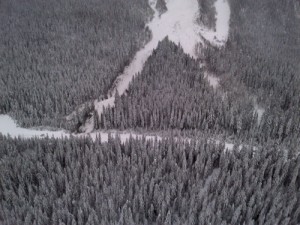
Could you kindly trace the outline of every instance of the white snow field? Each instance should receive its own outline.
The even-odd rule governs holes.
[[[13,119],[8,115],[0,115],[0,133],[6,136],[8,135],[13,138],[18,138],[18,137],[27,139],[28,138],[43,138],[47,137],[52,138],[50,137],[57,138],[67,138],[72,136],[75,137],[91,137],[94,141],[96,137],[100,137],[102,142],[107,142],[110,134],[112,138],[118,135],[122,143],[125,143],[131,137],[138,139],[142,139],[144,136],[146,140],[154,139],[160,140],[163,139],[159,136],[151,135],[147,135],[137,134],[133,132],[128,131],[123,133],[115,131],[110,132],[106,132],[102,131],[86,134],[71,134],[66,131],[62,130],[57,131],[43,130],[36,130],[32,128],[23,128],[19,127]]]
[[[200,27],[196,22],[198,15],[198,4],[197,0],[167,0],[166,2],[168,10],[159,17],[159,12],[155,9],[156,0],[149,0],[149,4],[155,13],[153,19],[146,25],[152,33],[152,39],[141,49],[137,52],[132,62],[125,69],[123,73],[117,78],[112,90],[110,90],[111,97],[102,101],[94,101],[95,108],[99,116],[102,114],[103,107],[114,106],[115,96],[116,90],[120,95],[124,94],[128,87],[134,76],[141,72],[146,61],[157,46],[159,41],[163,40],[167,36],[172,41],[181,45],[184,51],[192,57],[196,57],[195,52],[195,44],[201,41],[199,34]],[[81,129],[87,133],[93,131],[93,117],[84,125],[86,126]]]

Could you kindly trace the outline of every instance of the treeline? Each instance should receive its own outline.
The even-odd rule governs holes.
[[[299,65],[300,55],[300,24],[295,13],[293,1],[285,1],[263,0],[255,3],[249,0],[241,1],[230,0],[231,11],[230,34],[229,39],[224,49],[219,50],[209,46],[204,53],[208,68],[216,74],[220,76],[222,88],[227,92],[231,92],[232,88],[232,83],[237,83],[237,87],[241,89],[257,99],[259,105],[263,106],[266,111],[262,119],[260,127],[260,131],[264,139],[272,138],[281,141],[291,136],[295,139],[299,139],[300,129],[300,69]]]
[[[144,128],[154,130],[166,130],[170,129],[193,130],[200,130],[207,133],[243,136],[248,136],[257,129],[257,116],[253,110],[253,106],[251,101],[241,101],[235,96],[229,94],[223,95],[213,90],[204,77],[204,73],[199,67],[199,62],[193,59],[184,53],[181,47],[174,44],[166,38],[161,42],[145,64],[142,73],[134,79],[126,95],[120,96],[116,93],[115,108],[105,108],[100,118],[96,119],[96,127],[107,129],[116,128],[120,129],[135,128]]]
[[[62,118],[74,110],[79,105],[85,102],[105,95],[117,76],[129,62],[135,53],[149,37],[150,33],[145,28],[145,24],[152,12],[147,0],[130,0],[126,1],[110,0],[89,0],[85,1],[75,0],[54,0],[50,1],[42,0],[30,0],[26,1],[18,0],[2,0],[0,6],[0,113],[9,113],[17,119],[22,126],[47,125],[62,127]]]
[[[66,140],[44,139],[40,140],[36,139],[27,140],[7,138],[0,136],[0,223],[10,225],[47,224],[93,224],[97,225],[104,224],[204,224],[262,224],[266,225],[283,224],[295,225],[300,223],[300,170],[300,156],[294,156],[271,145],[255,151],[244,148],[240,150],[235,149],[231,152],[225,152],[223,144],[217,145],[209,142],[205,139],[189,142],[176,141],[170,137],[161,142],[131,139],[122,145],[119,139],[109,139],[108,143],[101,144],[99,139],[94,142],[89,139],[72,139]]]

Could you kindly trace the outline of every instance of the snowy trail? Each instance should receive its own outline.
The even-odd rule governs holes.
[[[132,62],[116,80],[114,86],[113,84],[114,89],[110,91],[110,98],[101,101],[95,100],[94,102],[95,108],[100,118],[104,107],[113,107],[115,100],[115,94],[118,90],[119,95],[123,95],[128,88],[130,83],[136,74],[141,72],[146,61],[150,56],[161,40],[168,36],[169,40],[181,45],[185,53],[189,54],[192,57],[196,58],[195,48],[196,44],[202,42],[202,38],[204,38],[214,45],[221,46],[226,42],[228,36],[229,28],[230,9],[227,0],[217,0],[215,6],[217,13],[216,28],[216,32],[201,27],[196,21],[199,15],[199,8],[197,0],[166,0],[167,11],[159,17],[159,12],[155,9],[156,0],[149,0],[149,4],[155,13],[153,19],[146,25],[152,33],[152,39],[140,50],[136,54]],[[92,116],[81,129],[82,130],[87,133],[92,132],[94,129],[93,123],[94,119]],[[209,79],[210,82],[215,86],[217,81]]]
[[[54,131],[44,130],[40,130],[25,128],[18,127],[16,123],[10,116],[6,115],[0,115],[0,133],[6,136],[8,135],[13,138],[17,138],[19,137],[27,139],[32,138],[44,138],[48,136],[50,139],[51,137],[58,138],[68,138],[72,136],[75,137],[91,137],[94,141],[97,137],[101,137],[101,142],[107,142],[110,134],[112,138],[118,135],[120,138],[122,143],[126,142],[130,137],[137,138],[143,138],[142,134],[138,134],[131,132],[127,132],[125,133],[113,131],[111,132],[98,131],[93,133],[85,134],[71,134],[64,130]],[[148,140],[157,138],[157,140],[163,139],[159,136],[151,135],[144,135],[144,137]]]
[[[0,133],[6,136],[8,135],[13,138],[17,138],[19,137],[24,139],[35,138],[44,138],[48,136],[50,138],[62,138],[79,137],[77,138],[89,137],[95,140],[100,137],[102,143],[108,142],[109,136],[113,138],[117,136],[119,137],[122,143],[124,143],[130,139],[130,137],[136,139],[140,139],[144,138],[147,140],[155,140],[160,141],[164,138],[157,134],[150,134],[146,135],[140,134],[130,131],[121,132],[115,131],[108,132],[102,131],[98,131],[90,133],[75,134],[71,134],[66,131],[62,130],[58,131],[40,130],[25,128],[18,127],[16,123],[10,116],[6,115],[0,115]],[[231,143],[225,142],[225,151],[227,150],[231,151],[234,145]],[[210,141],[220,144],[220,141],[212,139]],[[184,138],[184,140],[189,142],[192,140],[189,138]]]
[[[132,62],[125,69],[123,73],[116,80],[115,84],[113,85],[114,89],[110,91],[111,97],[102,101],[95,100],[94,104],[99,116],[101,116],[104,107],[113,107],[115,100],[115,94],[118,90],[119,95],[123,95],[128,88],[130,83],[135,75],[141,72],[146,61],[149,58],[153,51],[158,45],[158,43],[168,36],[170,40],[176,43],[180,43],[186,53],[195,58],[195,45],[202,40],[199,34],[200,27],[196,22],[198,15],[198,4],[197,0],[167,0],[166,2],[168,10],[159,17],[159,13],[155,7],[156,3],[156,0],[150,0],[149,4],[155,13],[153,19],[146,25],[152,33],[152,39],[140,50],[136,54]],[[91,118],[86,123],[82,130],[83,130],[87,133],[93,131],[93,118]]]

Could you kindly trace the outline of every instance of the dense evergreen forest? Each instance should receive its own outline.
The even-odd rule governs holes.
[[[234,99],[229,97],[223,97],[220,93],[216,93],[206,80],[203,71],[199,66],[199,62],[186,55],[181,48],[171,42],[166,38],[161,42],[145,64],[142,73],[134,79],[126,95],[120,96],[116,95],[115,107],[105,109],[101,117],[97,120],[100,128],[108,129],[113,128],[119,128],[123,129],[140,127],[154,130],[169,129],[195,129],[213,133],[217,133],[227,131],[228,134],[233,134],[248,133],[257,127],[257,119],[252,107],[251,102],[238,102]]]
[[[261,125],[262,129],[266,136],[275,139],[282,140],[291,135],[293,139],[299,138],[300,128],[300,50],[300,19],[297,15],[296,8],[296,1],[284,1],[264,0],[255,2],[248,0],[240,1],[230,0],[231,11],[230,36],[225,48],[220,50],[212,47],[206,49],[204,54],[208,69],[221,77],[221,86],[225,92],[235,92],[245,99],[255,96],[258,103],[264,107],[266,111],[262,119]]]
[[[105,95],[117,76],[129,62],[137,50],[150,38],[145,26],[152,13],[147,0],[129,0],[125,1],[113,0],[88,0],[84,1],[76,0],[0,0],[0,113],[11,113],[23,126],[44,125],[49,125],[58,127],[62,126],[62,118],[74,110],[78,105]]]
[[[109,139],[108,143],[101,144],[100,140],[82,139],[57,140],[53,139],[32,140],[12,139],[0,136],[0,224],[29,225],[34,224],[96,224],[169,224],[225,224],[231,225],[246,224],[288,224],[295,225],[300,223],[300,157],[283,151],[270,143],[266,148],[255,150],[244,148],[240,151],[235,148],[232,152],[225,152],[223,144],[217,145],[201,138],[191,142],[182,142],[169,138],[161,142],[131,139],[122,145],[119,139]]]
[[[146,63],[141,74],[134,79],[126,95],[120,96],[116,94],[115,107],[105,109],[100,118],[95,118],[96,128],[105,129],[119,128],[117,129],[140,128],[148,130],[165,130],[178,129],[182,131],[187,131],[196,130],[215,135],[224,135],[227,137],[235,137],[241,141],[254,142],[262,144],[269,139],[277,140],[279,143],[285,142],[289,145],[296,145],[299,139],[300,127],[299,104],[293,103],[287,108],[288,112],[283,113],[277,112],[277,117],[270,117],[268,109],[260,121],[258,121],[258,116],[254,108],[254,102],[252,97],[247,96],[248,93],[246,87],[238,82],[234,83],[224,79],[222,85],[228,85],[229,90],[224,91],[220,90],[214,90],[208,83],[204,76],[203,69],[199,69],[199,61],[194,60],[184,53],[180,46],[179,47],[166,38],[161,42]],[[300,98],[294,100],[299,102]]]

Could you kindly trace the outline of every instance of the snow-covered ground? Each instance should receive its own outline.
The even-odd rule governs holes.
[[[208,41],[213,45],[219,47],[223,46],[226,42],[228,38],[229,32],[230,12],[230,7],[227,1],[228,0],[217,0],[214,5],[216,10],[216,30],[215,32],[204,27],[201,28],[201,32],[200,33],[204,39]]]
[[[257,121],[258,125],[260,124],[262,117],[265,112],[265,109],[257,104],[256,102],[254,105],[254,110],[257,114]]]
[[[197,0],[167,0],[166,2],[168,10],[159,17],[159,13],[155,7],[156,3],[156,0],[150,0],[149,3],[154,12],[154,18],[146,25],[152,33],[152,39],[141,49],[137,52],[132,62],[125,69],[123,73],[117,79],[114,85],[113,84],[114,89],[110,91],[111,97],[102,101],[95,101],[94,104],[99,116],[102,115],[103,107],[114,106],[115,99],[114,96],[117,90],[120,95],[124,94],[128,87],[134,76],[141,72],[146,61],[152,53],[155,48],[157,47],[158,43],[168,36],[170,40],[181,45],[185,52],[191,56],[196,58],[195,51],[195,44],[201,41],[201,39],[198,33],[200,28],[196,21],[199,12]],[[93,117],[84,125],[86,126],[82,129],[86,132],[91,132],[93,129]]]
[[[137,138],[143,138],[142,134],[137,134],[133,132],[119,132],[115,131],[109,132],[99,131],[87,134],[71,134],[66,131],[62,130],[57,131],[43,130],[37,130],[33,128],[23,128],[19,127],[16,123],[10,116],[6,115],[0,115],[0,133],[6,136],[8,135],[14,138],[17,137],[28,139],[26,138],[43,138],[47,137],[62,138],[67,138],[72,136],[77,137],[85,137],[89,136],[94,140],[98,137],[100,137],[102,142],[107,142],[110,134],[112,138],[118,135],[120,138],[122,143],[126,142],[130,137]],[[144,135],[147,140],[154,139],[160,140],[163,139],[159,136],[153,135]]]
[[[91,137],[94,141],[98,137],[103,142],[108,142],[109,136],[113,138],[117,136],[119,137],[122,143],[124,143],[130,139],[130,137],[137,139],[145,138],[147,140],[155,140],[159,141],[163,139],[162,136],[153,134],[144,134],[146,135],[136,133],[131,131],[117,132],[119,131],[98,131],[90,133],[75,134],[71,134],[63,130],[57,131],[41,130],[37,130],[29,128],[22,128],[18,127],[16,123],[10,116],[6,115],[0,115],[0,133],[6,136],[8,135],[14,138],[18,137],[27,139],[30,138],[43,138],[47,137],[52,138],[50,137],[59,138],[67,138],[72,136],[75,137]],[[234,145],[230,143],[225,142],[225,150],[232,150]],[[211,139],[212,142],[221,143],[217,140]],[[184,138],[185,141],[191,141],[191,138]]]
[[[46,136],[58,138],[67,137],[70,135],[65,131],[57,131],[41,130],[37,130],[19,127],[16,123],[10,116],[6,115],[0,115],[0,133],[4,135],[9,135],[12,137],[19,137],[19,136],[24,138],[41,137],[46,137]]]

